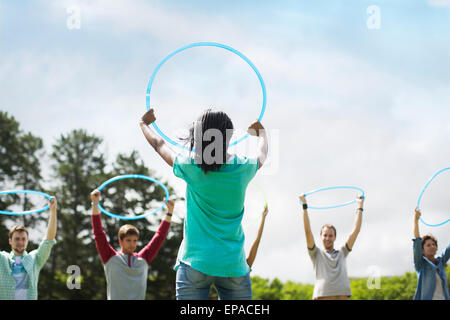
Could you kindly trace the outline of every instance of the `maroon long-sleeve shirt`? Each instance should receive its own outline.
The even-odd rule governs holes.
[[[107,283],[107,300],[113,300],[117,299],[124,300],[130,299],[137,300],[143,300],[145,296],[147,282],[148,266],[157,254],[166,237],[170,227],[170,223],[166,221],[162,221],[157,231],[149,243],[138,253],[128,254],[124,254],[113,249],[107,240],[106,234],[103,229],[100,215],[93,215],[91,218],[96,246],[101,259],[104,266]]]

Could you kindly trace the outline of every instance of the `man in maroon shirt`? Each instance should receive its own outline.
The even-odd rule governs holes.
[[[120,228],[119,233],[119,243],[121,248],[120,252],[115,251],[108,242],[102,227],[100,212],[98,205],[100,198],[100,191],[95,190],[91,193],[92,207],[92,224],[96,246],[104,267],[107,283],[107,300],[144,300],[146,291],[148,272],[148,266],[157,254],[166,237],[170,227],[171,219],[174,207],[174,201],[170,199],[167,203],[168,212],[150,242],[138,253],[135,252],[139,236],[139,232],[133,225],[125,225]]]

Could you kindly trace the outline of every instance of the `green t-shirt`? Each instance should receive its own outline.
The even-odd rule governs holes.
[[[244,249],[245,236],[241,224],[244,212],[244,206],[245,194],[248,184],[255,175],[258,168],[257,159],[234,156],[217,171],[209,171],[206,175],[202,170],[191,158],[178,154],[174,160],[173,171],[176,176],[182,178],[187,183],[186,194],[187,212],[184,224],[184,237],[179,249],[175,271],[178,267],[180,261],[199,271],[211,276],[230,277],[239,277],[247,274],[250,270],[247,264]]]

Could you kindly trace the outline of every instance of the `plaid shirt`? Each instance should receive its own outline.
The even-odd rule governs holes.
[[[40,271],[49,257],[53,245],[57,243],[55,239],[53,240],[43,240],[37,249],[29,253],[25,251],[22,257],[22,263],[26,272],[27,272],[29,284],[28,294],[27,296],[28,300],[37,300],[37,295],[38,279]],[[0,299],[5,300],[14,300],[16,286],[16,282],[12,274],[12,270],[14,254],[13,252],[8,253],[4,251],[0,251]]]

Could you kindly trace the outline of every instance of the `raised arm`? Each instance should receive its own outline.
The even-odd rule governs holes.
[[[171,150],[168,146],[165,141],[149,128],[149,125],[154,122],[156,118],[154,114],[154,109],[151,109],[145,113],[142,117],[140,121],[140,126],[143,133],[148,142],[167,164],[173,167],[175,156],[175,152]]]
[[[146,260],[148,265],[155,258],[161,247],[168,233],[174,208],[174,200],[169,200],[166,204],[168,211],[164,219],[161,223],[158,229],[154,235],[151,240],[138,254],[138,256]]]
[[[97,190],[92,191],[90,195],[91,199],[92,212],[92,216],[96,216],[100,215],[100,211],[98,207],[98,204],[100,200],[100,195],[101,195],[100,191],[96,189]]]
[[[92,203],[92,215],[91,219],[94,235],[97,250],[99,254],[103,264],[107,263],[111,257],[115,256],[117,253],[111,246],[107,240],[106,234],[103,229],[101,219],[100,211],[98,207],[98,203],[100,200],[100,190],[93,190],[90,196]]]
[[[449,243],[446,248],[443,252],[441,256],[442,258],[443,264],[445,265],[448,261],[450,258],[450,243]]]
[[[37,249],[30,252],[30,255],[35,255],[36,267],[40,270],[48,259],[50,255],[52,247],[56,243],[55,236],[56,238],[57,220],[57,201],[54,195],[50,201],[49,199],[50,214],[47,231],[46,239],[42,241]]]
[[[258,157],[258,169],[260,169],[264,163],[267,157],[268,151],[268,141],[266,133],[266,131],[262,125],[259,121],[256,121],[249,126],[248,130],[247,130],[250,135],[259,137],[257,159]]]
[[[49,200],[50,214],[49,222],[48,224],[47,235],[46,239],[49,240],[54,240],[56,236],[57,222],[57,201],[55,197],[52,197],[52,200]]]
[[[311,250],[312,249],[314,248],[315,244],[313,233],[312,234],[308,213],[307,208],[307,204],[306,199],[304,195],[299,196],[299,197],[302,202],[303,206],[303,217],[304,227],[307,244],[307,248]]]
[[[419,209],[417,208],[415,209],[414,220],[414,228],[413,230],[414,238],[420,238],[419,225],[418,223],[421,216],[421,213]]]
[[[348,239],[346,243],[348,248],[348,249],[352,249],[358,235],[360,231],[362,222],[362,218],[363,206],[365,198],[363,197],[358,197],[357,202],[358,206],[353,230]]]
[[[266,205],[262,214],[262,217],[257,236],[250,250],[249,254],[247,258],[247,263],[249,266],[251,268],[256,257],[256,256],[261,238],[263,232],[265,221],[268,211],[267,205]]]
[[[165,222],[171,223],[171,219],[173,214],[174,208],[175,203],[174,200],[168,200],[166,204],[167,210],[168,211],[164,219]]]
[[[422,240],[420,236],[418,222],[420,218],[421,214],[420,210],[416,207],[414,214],[414,229],[413,234],[414,232],[413,247],[413,258],[415,270],[419,273],[422,268],[423,264],[424,260],[423,261],[422,244]]]

